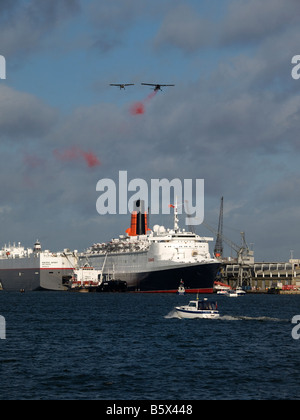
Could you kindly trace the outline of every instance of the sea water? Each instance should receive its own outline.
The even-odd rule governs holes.
[[[221,318],[216,320],[204,319],[179,319],[173,310],[176,305],[186,305],[195,295],[180,296],[169,294],[95,294],[86,294],[51,292],[13,293],[0,292],[0,314],[5,320],[5,339],[0,339],[0,399],[88,399],[111,400],[187,400],[218,399],[300,399],[300,340],[293,339],[291,318],[300,313],[300,295],[250,295],[234,298],[218,295],[212,297],[218,301]]]

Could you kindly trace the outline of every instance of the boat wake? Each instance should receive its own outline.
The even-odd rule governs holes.
[[[176,310],[174,308],[173,310],[168,313],[168,314],[163,317],[166,319],[170,319],[174,318],[181,319],[178,315]]]
[[[241,316],[223,315],[218,318],[214,320],[219,321],[219,320],[224,321],[248,321],[269,322],[290,322],[290,320],[288,319],[283,319],[279,318],[262,316],[259,317]],[[183,319],[178,316],[178,315],[175,309],[174,309],[164,316],[165,319]]]
[[[262,316],[258,317],[242,316],[238,316],[224,315],[219,317],[219,320],[232,321],[250,321],[269,322],[290,322],[290,320],[288,319],[284,319],[272,317]]]

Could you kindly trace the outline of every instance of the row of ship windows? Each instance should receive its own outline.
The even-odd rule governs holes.
[[[26,273],[23,272],[19,272],[19,277],[20,277]],[[49,274],[54,274],[54,272],[50,271],[49,270]],[[39,273],[40,272],[35,272],[35,275],[38,275]],[[57,272],[57,274],[60,274],[60,272]]]
[[[286,266],[282,265],[278,266],[277,265],[269,266],[266,265],[262,266],[255,266],[251,268],[254,269],[255,273],[257,271],[277,271],[284,270],[284,271],[288,270],[292,270],[292,265],[287,264]],[[227,272],[232,271],[239,271],[239,266],[227,266],[226,269]]]
[[[186,248],[195,249],[199,248],[197,249],[201,249],[204,247],[202,246],[197,246],[185,245],[181,245],[181,248]],[[173,245],[175,244],[171,245],[164,245],[165,248],[175,248],[177,247]]]

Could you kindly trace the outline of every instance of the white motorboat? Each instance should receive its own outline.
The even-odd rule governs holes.
[[[178,307],[174,307],[179,318],[184,318],[191,319],[195,318],[214,319],[218,318],[220,316],[219,312],[217,308],[217,302],[213,301],[209,301],[206,297],[204,300],[199,300],[197,297],[197,300],[190,301],[188,305]]]
[[[228,291],[224,294],[228,297],[238,297],[238,295],[235,290],[230,290]]]
[[[224,290],[225,289],[221,290],[221,289],[217,291],[217,294],[222,295],[227,295],[227,294],[229,290],[228,289]]]
[[[238,295],[239,296],[245,295],[246,293],[241,287],[237,287],[239,288],[236,288],[236,292]]]
[[[230,290],[226,292],[226,296],[229,297],[237,297],[245,295],[247,293],[240,287],[239,287],[235,290]]]

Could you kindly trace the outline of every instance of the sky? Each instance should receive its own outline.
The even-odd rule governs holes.
[[[103,242],[124,233],[130,224],[130,214],[100,215],[95,205],[101,193],[96,188],[98,181],[107,178],[115,181],[118,186],[119,171],[127,171],[128,181],[141,178],[150,185],[152,179],[204,179],[204,221],[216,229],[218,224],[220,200],[224,196],[224,236],[238,245],[241,240],[240,231],[245,232],[247,242],[254,250],[256,261],[286,261],[291,257],[300,258],[299,233],[300,209],[300,81],[292,78],[292,57],[300,53],[300,1],[293,0],[115,0],[0,0],[0,54],[6,59],[6,78],[0,81],[0,245],[20,241],[26,248],[39,239],[44,249],[61,250],[65,248],[83,250],[96,242]],[[167,227],[173,227],[172,215],[150,215],[150,225],[163,224]],[[151,88],[140,83],[176,84],[151,95]],[[214,236],[204,225],[195,226],[196,233],[205,236]],[[135,83],[124,90],[110,86],[110,83]],[[143,103],[143,112],[132,112],[136,103]],[[226,256],[236,255],[225,246]],[[183,214],[179,223],[185,228]]]

